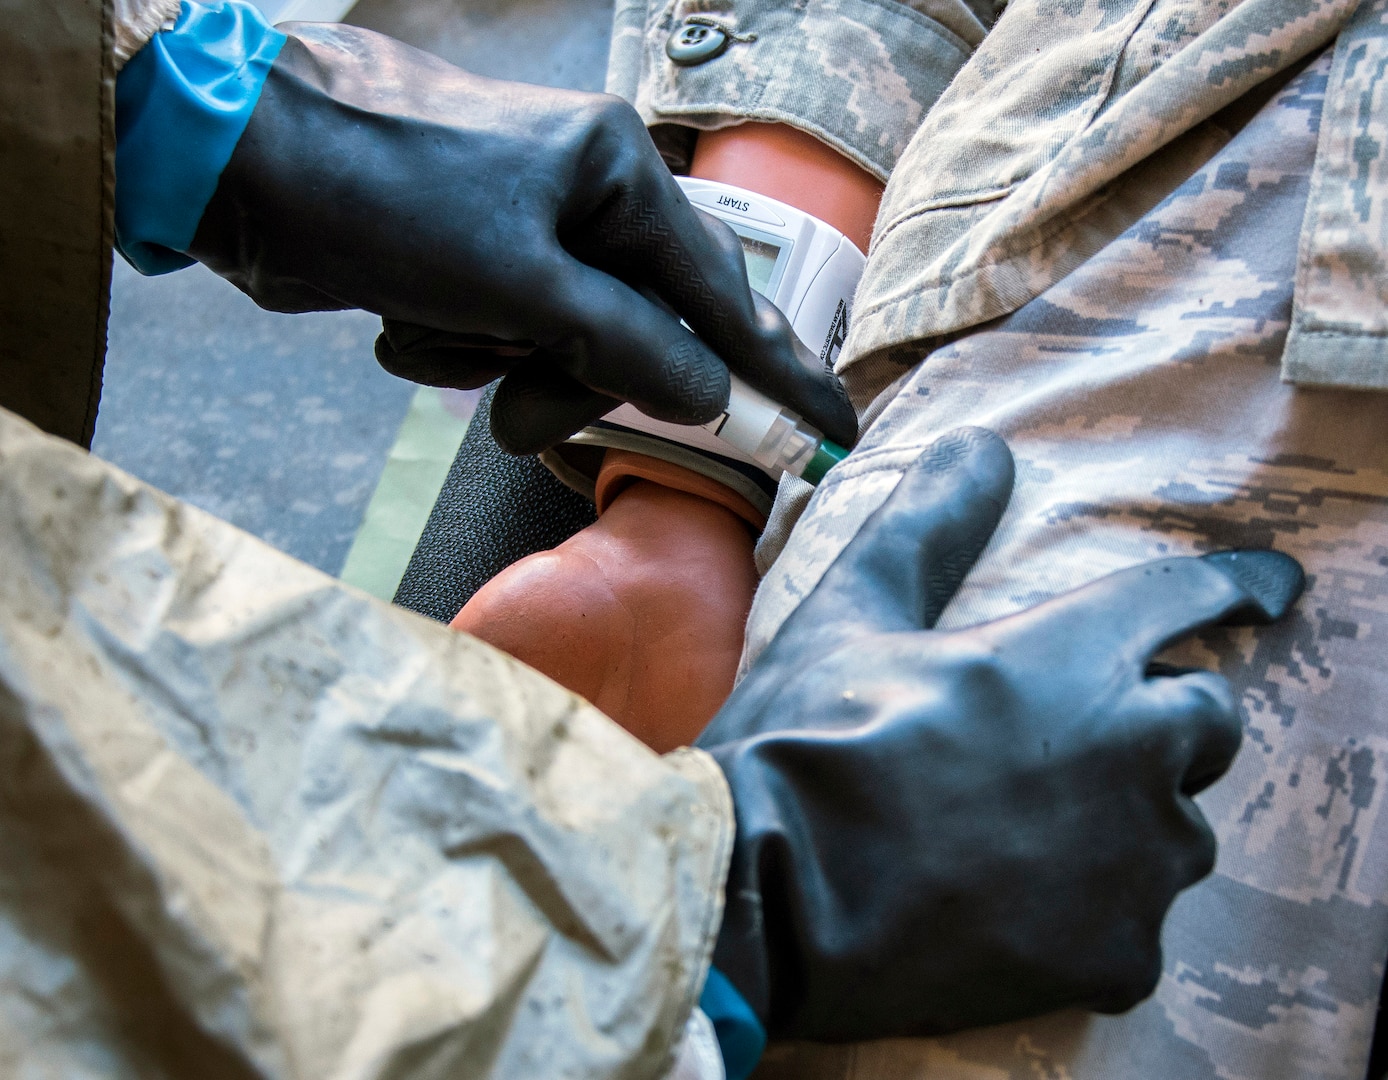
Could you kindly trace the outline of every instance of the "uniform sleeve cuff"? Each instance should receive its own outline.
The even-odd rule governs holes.
[[[982,39],[986,30],[961,0],[936,0],[922,4],[933,16],[898,0],[808,0],[803,4],[748,3],[734,6],[722,0],[686,16],[687,0],[618,0],[607,88],[631,100],[649,125],[673,123],[710,130],[749,120],[788,123],[819,138],[884,181],[929,110]],[[727,41],[721,52],[679,65],[667,55],[666,44],[693,22],[709,27]]]
[[[713,1026],[723,1059],[727,1080],[746,1080],[761,1058],[767,1041],[765,1029],[748,1003],[719,970],[710,967],[698,1007],[707,1015]]]
[[[122,69],[116,84],[116,171],[115,228],[117,249],[136,269],[146,274],[166,273],[193,262],[183,253],[190,246],[203,213],[246,126],[285,36],[272,28],[256,8],[242,0],[225,0],[206,6],[185,0],[173,28],[157,33]]]

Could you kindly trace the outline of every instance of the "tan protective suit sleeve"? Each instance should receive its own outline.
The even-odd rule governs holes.
[[[0,1075],[121,1078],[650,1077],[663,1075],[700,989],[718,922],[732,828],[730,796],[712,759],[694,750],[657,758],[585,702],[484,644],[364,596],[0,410],[0,950]]]
[[[118,71],[158,31],[161,26],[177,17],[181,6],[181,0],[111,0],[112,8],[113,46]]]

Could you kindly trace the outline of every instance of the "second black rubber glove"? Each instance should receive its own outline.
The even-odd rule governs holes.
[[[856,418],[835,379],[816,365],[805,365],[785,320],[755,303],[737,242],[707,228],[676,186],[634,110],[618,98],[483,79],[381,35],[347,26],[294,24],[199,226],[189,254],[231,280],[265,307],[289,312],[358,306],[388,320],[377,354],[388,369],[417,381],[470,388],[504,375],[492,417],[498,442],[514,452],[533,452],[559,441],[624,400],[661,419],[686,423],[713,420],[727,403],[729,368],[847,445],[855,436]]]
[[[1007,618],[956,632],[929,630],[990,538],[1010,494],[1013,462],[1003,442],[989,432],[970,429],[946,435],[920,458],[792,615],[697,743],[720,763],[733,793],[737,833],[715,963],[759,1013],[772,1035],[831,1041],[932,1034],[1075,1006],[1117,1012],[1150,994],[1161,971],[1160,927],[1174,896],[1213,868],[1216,841],[1192,797],[1224,772],[1240,744],[1241,722],[1226,682],[1210,672],[1160,674],[1149,662],[1159,650],[1203,626],[1237,617],[1261,621],[1279,617],[1300,592],[1303,578],[1296,561],[1268,550],[1168,559],[1132,568]]]

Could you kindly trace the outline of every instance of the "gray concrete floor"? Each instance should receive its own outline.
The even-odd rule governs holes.
[[[380,320],[361,312],[289,316],[263,311],[231,285],[199,266],[158,278],[144,279],[117,257],[113,281],[110,344],[93,451],[156,486],[214,513],[329,573],[338,573],[414,389],[387,374],[375,363],[372,347]]]
[[[235,289],[199,266],[159,278],[142,278],[116,257],[105,384],[93,450],[143,479],[218,515],[327,572],[338,574],[415,388],[381,372],[371,351],[379,320],[360,311],[291,316],[262,311]],[[611,0],[363,0],[345,20],[400,38],[482,75],[584,89],[601,89],[609,31]]]
[[[611,0],[365,0],[359,0],[345,21],[387,34],[431,52],[467,70],[491,77],[586,90],[603,89],[612,9]]]

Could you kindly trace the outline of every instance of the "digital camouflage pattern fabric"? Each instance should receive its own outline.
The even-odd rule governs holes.
[[[799,3],[732,3],[716,0],[617,0],[607,88],[633,102],[649,123],[675,122],[697,128],[716,128],[748,119],[793,123],[809,131],[885,180],[930,108],[982,40],[992,16],[990,4],[975,10],[961,0],[805,0]],[[692,18],[727,31],[733,44],[714,64],[682,67],[671,62],[664,49],[668,36]]]
[[[919,344],[1011,313],[1080,265],[1145,208],[1139,201],[1113,202],[1115,181],[1266,80],[1333,40],[1355,0],[1246,0],[1237,6],[1188,0],[1042,0],[1011,6],[915,135],[887,187],[841,366],[908,347],[918,359]]]
[[[1014,0],[944,91],[906,138],[891,175],[840,369],[865,421],[859,446],[817,489],[786,479],[757,554],[765,578],[748,623],[749,663],[924,446],[952,427],[975,423],[1002,433],[1019,461],[1016,494],[999,534],[941,625],[960,625],[1001,615],[1143,559],[1231,546],[1270,545],[1302,559],[1311,584],[1292,619],[1271,629],[1214,631],[1172,658],[1217,667],[1241,693],[1247,739],[1231,773],[1201,800],[1222,841],[1217,873],[1179,899],[1165,927],[1165,974],[1153,998],[1120,1018],[1073,1013],[941,1039],[826,1047],[774,1047],[761,1069],[766,1078],[1166,1078],[1184,1080],[1362,1079],[1388,948],[1388,865],[1381,821],[1388,733],[1380,703],[1388,690],[1381,643],[1388,625],[1388,397],[1361,391],[1385,386],[1384,231],[1384,0]],[[716,126],[751,117],[781,71],[769,58],[755,77],[727,77],[720,107],[682,117],[685,79],[657,54],[663,6],[620,5],[618,32],[644,25],[648,48],[638,69],[630,44],[614,43],[612,86],[626,88],[650,123]],[[766,0],[706,0],[698,9],[745,25],[767,8],[803,13],[805,5]],[[898,64],[889,73],[924,88],[928,78]],[[780,43],[787,53],[805,51],[800,30]],[[814,104],[796,124],[819,129]]]
[[[1115,198],[1118,189],[1132,193],[1135,171],[1155,194],[1164,191],[1159,172],[1180,168],[1193,134],[1234,103],[1336,40],[1351,18],[1328,89],[1330,125],[1303,231],[1295,329],[1284,352],[1283,375],[1296,383],[1388,389],[1388,321],[1382,296],[1388,238],[1382,208],[1388,192],[1388,148],[1381,75],[1388,37],[1384,4],[1375,0],[1057,0],[1015,0],[994,20],[992,3],[938,0],[618,0],[608,86],[633,102],[650,125],[715,128],[749,119],[791,123],[820,137],[880,177],[890,177],[840,366],[912,364],[931,343],[1015,311],[1083,263],[1149,207]],[[663,52],[669,32],[693,19],[724,28],[732,42],[722,56],[682,68]]]
[[[1284,357],[1284,374],[1298,383],[1388,388],[1388,217],[1384,196],[1388,191],[1388,163],[1382,152],[1388,144],[1388,4],[1381,0],[1365,0],[1339,39],[1330,78],[1331,88],[1302,236],[1292,328]]]
[[[1388,613],[1388,396],[1295,388],[1278,377],[1291,314],[1299,231],[1311,182],[1332,61],[1328,52],[1283,89],[1246,127],[1105,247],[1045,292],[993,326],[940,347],[883,393],[875,417],[854,453],[821,483],[763,583],[749,622],[748,657],[754,657],[923,447],[954,426],[979,425],[1001,433],[1018,460],[1015,494],[998,534],[940,625],[966,625],[1019,609],[1119,568],[1155,557],[1245,546],[1272,546],[1303,561],[1310,586],[1291,618],[1271,628],[1212,631],[1170,659],[1219,669],[1241,695],[1247,738],[1230,773],[1199,800],[1222,844],[1215,874],[1179,898],[1166,923],[1164,976],[1154,997],[1118,1018],[1072,1013],[947,1038],[858,1045],[848,1050],[782,1046],[767,1060],[766,1075],[884,1080],[941,1076],[951,1080],[1142,1077],[1146,1080],[1363,1080],[1388,945],[1388,816],[1383,813],[1388,767],[1388,673],[1383,662]]]

